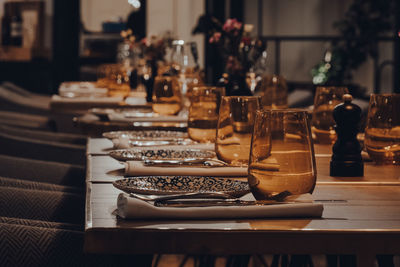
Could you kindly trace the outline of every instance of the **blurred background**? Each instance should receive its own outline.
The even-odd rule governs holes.
[[[103,63],[111,63],[116,61],[119,45],[122,40],[120,32],[130,26],[138,41],[146,36],[168,34],[174,38],[197,43],[200,66],[205,70],[207,82],[215,82],[221,74],[214,49],[209,45],[207,34],[193,34],[200,16],[205,15],[213,16],[222,22],[229,18],[235,18],[245,24],[251,24],[253,28],[250,34],[266,41],[267,47],[267,63],[268,72],[283,75],[288,81],[289,90],[300,88],[312,89],[315,84],[324,82],[322,66],[331,60],[333,63],[338,54],[334,52],[336,47],[344,48],[344,52],[354,57],[349,61],[342,52],[340,60],[350,66],[351,77],[345,77],[345,81],[335,82],[350,84],[362,95],[367,95],[372,92],[398,92],[399,79],[394,74],[399,73],[400,48],[398,35],[399,15],[399,4],[393,0],[376,1],[340,0],[327,1],[313,0],[294,1],[290,0],[129,0],[71,0],[67,1],[57,0],[8,1],[2,0],[0,6],[2,47],[0,51],[0,81],[9,81],[35,92],[51,94],[56,92],[59,84],[64,81],[96,80],[96,67]],[[17,32],[11,32],[13,25],[17,25]]]

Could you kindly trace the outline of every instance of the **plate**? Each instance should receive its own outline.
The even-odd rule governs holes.
[[[137,116],[147,117],[151,117],[154,115],[151,109],[147,108],[93,108],[89,110],[89,113],[91,113],[97,116],[102,120],[104,121],[108,121],[109,120],[108,115],[110,114],[117,113],[126,114],[129,116],[133,116],[134,113]]]
[[[213,151],[197,149],[148,149],[150,150],[142,149],[121,149],[117,150],[109,151],[109,155],[115,159],[120,161],[149,159],[153,160],[164,159],[169,159],[176,160],[190,158],[212,158],[216,155]]]
[[[154,195],[165,195],[186,193],[195,192],[221,192],[229,194],[235,197],[239,197],[250,192],[249,187],[247,182],[228,178],[202,177],[198,176],[149,176],[145,177],[137,177],[121,179],[113,182],[113,186],[127,193],[153,194]]]
[[[150,130],[147,130],[143,131],[115,131],[107,132],[103,133],[103,137],[110,139],[110,140],[120,138],[127,138],[131,140],[145,140],[149,141],[158,140],[171,140],[188,138],[188,134],[186,132],[172,131],[164,131]]]

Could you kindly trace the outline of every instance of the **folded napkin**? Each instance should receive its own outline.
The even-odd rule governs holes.
[[[134,113],[129,114],[127,117],[125,113],[112,113],[108,114],[109,121],[130,122],[187,122],[188,119],[187,116],[168,116],[155,114],[153,117],[149,116],[143,116],[137,115],[139,116],[134,116]]]
[[[126,104],[134,106],[151,106],[151,103],[147,103],[146,98],[146,93],[142,94],[142,92],[131,92],[129,97],[127,97],[125,101],[126,103]]]
[[[121,193],[118,197],[117,204],[117,214],[121,217],[127,219],[216,219],[231,218],[235,219],[242,218],[273,218],[281,217],[322,217],[323,205],[310,202],[302,202],[291,204],[263,205],[235,206],[221,206],[199,207],[156,207],[151,203],[134,198],[125,193]],[[293,202],[293,198],[289,200]]]
[[[158,175],[166,176],[227,176],[234,177],[247,176],[248,172],[247,167],[200,167],[183,166],[163,167],[146,166],[140,161],[127,161],[125,164],[125,176],[160,176]]]
[[[51,101],[53,103],[77,103],[98,104],[119,104],[123,101],[123,97],[78,97],[74,98],[66,97],[62,97],[58,95],[53,95]]]

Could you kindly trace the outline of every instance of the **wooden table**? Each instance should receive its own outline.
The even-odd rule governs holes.
[[[261,219],[227,220],[127,220],[118,219],[112,212],[116,209],[116,199],[120,191],[111,186],[111,181],[122,177],[121,166],[118,162],[104,154],[93,153],[88,149],[87,205],[86,210],[85,243],[84,251],[94,253],[139,254],[154,253],[169,254],[214,254],[218,255],[235,254],[356,254],[358,266],[371,266],[376,254],[400,254],[400,191],[400,166],[378,166],[371,162],[365,164],[365,178],[335,178],[329,176],[329,148],[316,146],[318,181],[313,195],[315,200],[324,203],[323,217],[318,219]]]

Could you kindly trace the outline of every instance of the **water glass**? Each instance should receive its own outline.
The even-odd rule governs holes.
[[[130,72],[124,67],[121,65],[117,64],[115,65],[111,65],[109,69],[108,78],[109,82],[108,87],[108,96],[114,97],[118,96],[127,97],[129,94],[131,90],[130,85]]]
[[[345,87],[335,87],[317,87],[315,96],[314,101],[314,108],[312,116],[312,133],[314,141],[318,143],[325,144],[333,144],[337,138],[336,133],[334,129],[335,123],[333,116],[333,111],[336,105],[343,103],[342,98],[344,94],[348,94],[348,89]]]
[[[400,165],[400,94],[372,94],[370,98],[366,129],[365,130],[365,147],[372,160],[379,164],[389,164]]]
[[[282,76],[276,75],[265,75],[262,79],[260,83],[261,88],[260,89],[262,97],[261,101],[263,108],[282,109],[288,107],[287,101],[288,95],[288,89],[286,81]]]
[[[225,94],[225,89],[221,87],[202,86],[204,87],[197,87],[193,88],[190,98],[190,103],[188,121],[188,134],[191,139],[203,143],[210,143],[215,142],[216,136],[216,131],[218,119],[218,113],[221,99]]]
[[[250,96],[224,96],[222,99],[219,111],[219,116],[218,120],[215,147],[216,154],[218,158],[232,165],[247,165],[249,159],[251,138],[255,119],[256,111],[261,108],[260,97]]]
[[[175,115],[181,110],[182,106],[182,97],[180,88],[178,80],[175,76],[157,76],[155,78],[152,99],[152,108],[154,112],[164,115]]]
[[[312,193],[316,182],[316,171],[315,158],[309,120],[307,112],[303,110],[289,109],[284,109],[280,110],[261,110],[257,111],[255,120],[250,152],[248,181],[251,191],[256,199],[267,199],[279,195],[286,195],[295,194]]]

